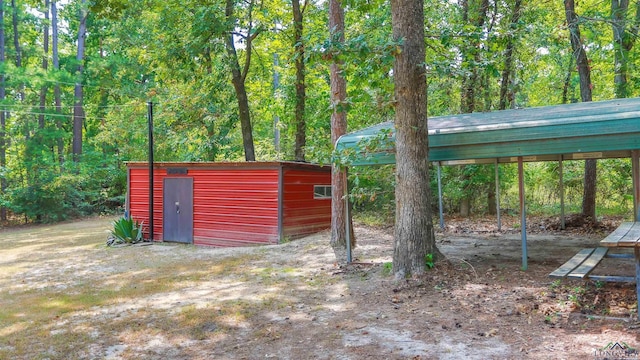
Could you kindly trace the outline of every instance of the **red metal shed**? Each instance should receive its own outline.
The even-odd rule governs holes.
[[[153,179],[154,189],[153,204],[154,240],[171,241],[213,246],[238,246],[258,244],[274,244],[308,235],[330,227],[331,219],[331,167],[305,163],[285,162],[162,163],[154,163]],[[128,180],[127,211],[135,220],[144,222],[145,238],[148,238],[149,212],[149,164],[141,162],[129,162],[128,166]]]

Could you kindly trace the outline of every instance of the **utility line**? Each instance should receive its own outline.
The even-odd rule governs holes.
[[[36,82],[39,81],[56,84],[61,85],[75,86],[79,83],[73,82],[69,82],[54,80],[47,79],[43,78],[39,78]],[[91,85],[86,83],[80,82],[80,84],[84,87],[88,87],[95,88],[103,90],[110,90],[114,88],[110,87],[106,87],[98,85]],[[1,75],[8,79],[11,77],[11,74],[0,74]],[[38,75],[30,74],[25,74],[28,75],[32,76],[36,76]],[[49,86],[51,85],[46,85]]]
[[[98,108],[98,109],[113,108],[141,107],[145,106],[146,102],[140,102],[139,104],[121,105],[110,105],[96,106],[89,104],[84,104],[83,107]],[[41,108],[41,106],[36,104],[37,105],[19,104],[0,104],[0,108]],[[68,108],[73,109],[76,105],[62,105],[61,108]],[[57,107],[54,105],[45,105],[45,108],[51,109],[55,109]]]
[[[70,114],[48,113],[38,112],[24,111],[20,111],[18,112],[13,112],[13,114],[18,115],[35,115],[39,116],[42,115],[52,117],[74,118],[74,114]],[[108,119],[103,117],[83,116],[84,119],[95,120],[106,120]],[[141,112],[140,115],[141,117],[145,116],[145,114]]]

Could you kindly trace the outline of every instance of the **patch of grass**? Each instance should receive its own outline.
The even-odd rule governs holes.
[[[264,268],[256,268],[251,270],[251,273],[258,276],[263,284],[268,285],[272,285],[280,283],[284,281],[284,278],[295,276],[300,270],[292,267],[273,267],[269,266]]]
[[[386,262],[384,263],[383,264],[382,271],[382,275],[385,276],[389,276],[392,274],[393,264],[392,262]]]
[[[185,333],[189,334],[189,338],[197,340],[203,340],[215,334],[224,332],[224,327],[219,323],[220,311],[209,307],[203,308],[198,308],[193,305],[182,307],[176,319],[175,325]]]
[[[573,303],[576,307],[581,307],[578,295],[574,294],[569,294],[568,296],[568,300]]]
[[[164,293],[178,292],[200,281],[210,281],[227,276],[235,277],[256,260],[261,259],[259,252],[216,258],[215,263],[209,258],[193,260],[172,256],[171,244],[164,249],[158,246],[143,247],[107,248],[104,244],[109,218],[51,226],[34,227],[12,231],[3,231],[3,263],[0,267],[0,359],[40,359],[99,358],[105,354],[88,354],[89,346],[97,342],[115,344],[145,339],[155,333],[173,336],[178,339],[185,334],[194,339],[201,339],[218,334],[225,329],[246,321],[257,305],[253,302],[225,303],[221,312],[208,308],[204,309],[188,308],[175,314],[162,308],[143,308],[144,299],[161,299]],[[180,247],[182,253],[188,250]]]
[[[426,269],[431,269],[435,266],[433,258],[433,254],[429,253],[425,255],[425,265]]]
[[[587,291],[586,287],[582,286],[577,286],[572,289],[572,290],[574,294],[579,295],[583,295]]]
[[[110,219],[101,219],[86,227],[84,222],[35,228],[25,231],[5,232],[7,244],[0,270],[0,359],[39,359],[104,358],[109,346],[122,346],[117,355],[126,359],[158,355],[148,348],[150,342],[163,342],[164,346],[180,349],[187,340],[209,341],[212,346],[243,329],[261,332],[269,338],[278,339],[278,331],[269,330],[262,313],[288,314],[298,301],[297,295],[306,296],[310,293],[322,299],[327,287],[342,281],[341,277],[320,272],[309,276],[299,265],[282,265],[267,261],[268,251],[261,249],[233,252],[214,252],[207,254],[208,250],[173,244],[112,248],[105,246],[104,242]],[[198,301],[201,293],[207,301]],[[258,284],[261,279],[269,285]],[[316,249],[323,245],[313,244]]]
[[[312,288],[320,288],[335,284],[339,281],[339,278],[335,277],[331,277],[319,275],[307,279],[305,283],[308,286]]]
[[[550,286],[551,290],[553,290],[558,289],[561,285],[562,281],[559,279],[557,279],[552,282]]]
[[[93,340],[89,334],[83,331],[75,331],[53,332],[45,327],[33,331],[33,338],[29,337],[13,337],[6,341],[6,345],[10,347],[12,351],[0,350],[0,357],[4,359],[18,358],[41,359],[68,359],[70,354],[76,353],[79,344],[91,343]],[[35,338],[46,339],[46,341],[33,341]]]
[[[378,211],[380,210],[372,211],[368,211],[359,211],[354,214],[357,221],[366,225],[379,227],[382,226],[388,226],[393,224],[394,220],[395,213],[392,211]]]

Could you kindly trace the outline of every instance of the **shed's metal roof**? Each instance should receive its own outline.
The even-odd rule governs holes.
[[[630,151],[640,149],[640,98],[604,101],[500,111],[485,113],[474,113],[428,118],[429,136],[429,160],[452,164],[493,162],[496,158],[500,162],[515,162],[520,155],[527,161],[557,160],[561,157],[566,160],[591,158],[630,157]],[[393,122],[386,122],[345,135],[337,141],[336,148],[337,153],[351,152],[351,165],[395,164],[395,131]]]

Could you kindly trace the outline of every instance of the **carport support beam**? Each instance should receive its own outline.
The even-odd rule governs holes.
[[[444,225],[443,206],[442,184],[441,179],[441,167],[440,162],[437,162],[437,180],[438,188],[439,210],[439,225],[442,230],[444,230],[445,224]]]
[[[521,221],[521,228],[522,250],[522,270],[527,270],[528,266],[527,257],[527,246],[526,223],[526,212],[525,197],[524,178],[523,157],[519,155],[518,160],[518,173],[520,205]]]
[[[640,165],[639,161],[640,157],[640,150],[633,150],[631,154],[632,168],[633,195],[634,207],[634,221],[640,221]],[[640,310],[638,313],[640,314]]]
[[[637,305],[640,300],[640,248],[636,247],[634,249],[635,260],[636,288],[636,303]],[[636,305],[637,318],[640,322],[640,311],[638,311],[638,307]]]
[[[496,205],[497,225],[498,231],[501,231],[501,221],[500,200],[500,194],[499,173],[499,160],[495,158],[494,168],[495,166],[495,189]]]
[[[347,264],[350,264],[352,261],[351,237],[351,228],[349,198],[349,190],[348,179],[345,188],[345,197],[344,195],[345,203],[345,226],[346,234],[345,232],[347,259]],[[349,178],[345,176],[346,180]]]
[[[564,230],[566,226],[565,221],[565,200],[563,174],[563,155],[560,155],[559,160],[559,189],[560,193],[561,209],[561,229]]]

